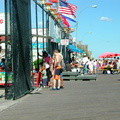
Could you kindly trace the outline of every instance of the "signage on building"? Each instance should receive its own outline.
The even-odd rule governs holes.
[[[69,39],[61,39],[61,45],[69,45]]]
[[[37,43],[32,43],[32,48],[37,48]],[[38,48],[43,48],[43,43],[38,43]],[[46,43],[44,43],[44,47],[46,48]]]
[[[0,34],[5,34],[5,14],[4,13],[0,13]]]

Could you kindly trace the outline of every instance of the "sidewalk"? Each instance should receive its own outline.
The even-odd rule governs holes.
[[[11,106],[16,103],[17,103],[17,101],[7,100],[5,100],[5,92],[4,87],[0,87],[0,112],[3,111]]]
[[[0,119],[3,120],[35,120],[39,119],[46,120],[119,120],[120,118],[120,75],[98,75],[96,81],[92,80],[93,81],[65,81],[65,88],[60,90],[52,91],[48,89],[43,89],[39,91],[35,91],[35,89],[33,92],[18,100],[13,101],[7,101],[13,103],[7,108],[0,112]],[[0,104],[0,109],[1,107],[1,102]]]
[[[2,87],[0,87],[0,98],[2,98],[4,96],[5,92],[4,88]]]

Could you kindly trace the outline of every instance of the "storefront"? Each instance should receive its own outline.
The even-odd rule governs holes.
[[[4,86],[5,84],[5,73],[6,75],[5,71],[0,68],[0,86]],[[12,84],[12,72],[7,73],[10,74],[8,76],[8,80],[7,84],[10,85]]]

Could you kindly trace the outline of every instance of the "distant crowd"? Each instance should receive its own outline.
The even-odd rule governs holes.
[[[78,73],[82,75],[87,74],[96,74],[97,72],[97,70],[104,69],[104,67],[110,67],[110,71],[112,69],[118,70],[116,71],[120,72],[120,61],[119,57],[115,57],[111,59],[90,59],[89,57],[85,56],[82,57],[84,58],[79,59],[75,57],[73,57],[68,61],[66,61],[64,62],[62,54],[61,54],[59,49],[55,49],[53,52],[53,56],[49,55],[45,50],[43,53],[43,55],[38,55],[41,56],[43,59],[43,61],[40,67],[39,72],[41,76],[40,75],[40,80],[39,87],[47,88],[51,88],[51,90],[61,90],[59,89],[64,88],[64,82],[62,78],[62,72],[80,72]],[[112,74],[112,71],[111,72]]]
[[[66,71],[77,71],[81,73],[82,74],[89,74],[87,73],[92,74],[96,74],[97,70],[104,69],[104,67],[110,67],[110,68],[118,71],[119,73],[120,71],[120,61],[119,57],[115,57],[112,59],[104,58],[106,59],[91,59],[88,57],[84,56],[82,59],[78,59],[74,57],[72,58],[72,62],[66,64]]]

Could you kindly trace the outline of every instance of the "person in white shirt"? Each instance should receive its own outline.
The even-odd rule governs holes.
[[[93,61],[90,59],[88,62],[89,73],[92,74],[93,72]]]
[[[84,68],[83,66],[83,74],[87,74],[87,64],[89,60],[88,57],[85,56],[84,58],[83,56],[83,60],[82,60]]]

